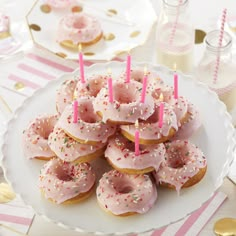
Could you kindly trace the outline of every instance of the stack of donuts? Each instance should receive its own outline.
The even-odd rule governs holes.
[[[144,74],[143,70],[138,68],[131,70],[130,81],[125,83],[125,73],[121,73],[117,78],[113,78],[113,102],[109,101],[108,76],[97,74],[87,77],[84,83],[73,79],[66,80],[58,89],[56,97],[56,114],[39,116],[23,131],[23,148],[25,156],[29,159],[41,159],[47,161],[41,171],[39,178],[39,187],[44,197],[58,204],[73,203],[89,197],[95,187],[98,202],[102,209],[115,215],[124,216],[140,213],[144,213],[151,209],[157,200],[157,191],[160,186],[174,189],[179,193],[181,189],[192,186],[202,180],[207,168],[207,163],[203,153],[197,146],[191,143],[188,139],[201,125],[200,115],[195,106],[182,96],[174,97],[173,87],[165,84],[155,71],[147,71],[148,80],[145,101],[140,103]],[[95,158],[105,157],[112,169],[106,173],[96,182],[96,174],[91,164]],[[162,127],[158,125],[160,103],[164,103]],[[135,132],[139,130],[139,154],[135,150]],[[136,124],[138,120],[138,128]]]

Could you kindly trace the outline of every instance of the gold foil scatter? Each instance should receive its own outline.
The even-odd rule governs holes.
[[[206,32],[202,31],[204,30],[196,29],[195,32],[195,44],[199,44],[203,43],[204,39],[206,35]]]
[[[4,32],[0,33],[0,39],[3,39],[11,36],[10,32]]]
[[[214,231],[216,235],[226,236],[235,235],[236,235],[236,219],[230,218],[223,218],[219,220],[215,223],[214,227]]]
[[[110,16],[117,15],[117,11],[114,9],[108,9],[107,11],[107,15]]]
[[[35,31],[40,31],[41,29],[41,27],[36,24],[32,24],[28,27],[31,27],[29,28]]]
[[[87,56],[92,56],[96,54],[92,52],[91,52],[85,52],[84,55]]]
[[[83,10],[82,6],[74,6],[74,8],[73,6],[71,10],[74,14],[75,12],[79,12],[83,11]]]
[[[0,203],[5,203],[10,201],[14,199],[16,196],[15,194],[9,185],[5,183],[1,183],[0,186]]]
[[[24,88],[25,86],[22,82],[19,82],[15,83],[14,87],[16,90],[20,90]]]
[[[138,31],[135,31],[131,33],[130,36],[132,38],[136,37],[142,32]]]
[[[51,7],[49,5],[45,4],[44,4],[40,6],[41,11],[44,13],[50,13],[51,11]]]
[[[109,41],[114,40],[115,39],[115,35],[112,33],[107,33],[109,34],[104,34],[103,38],[104,36],[104,40]]]
[[[58,56],[64,58],[68,57],[67,56],[66,54],[62,52],[57,52],[59,53],[54,53]]]

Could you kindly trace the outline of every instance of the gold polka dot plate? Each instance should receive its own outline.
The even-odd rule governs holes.
[[[84,1],[76,0],[70,5],[62,9],[56,9],[52,6],[48,5],[45,0],[37,0],[26,17],[26,18],[33,41],[38,45],[52,52],[57,55],[59,51],[61,55],[66,55],[66,59],[77,59],[78,57],[77,47],[65,47],[58,43],[56,37],[60,19],[61,19],[68,14],[78,14],[83,12],[97,18],[100,22],[102,27],[103,35],[99,41],[89,46],[83,46],[84,58],[86,60],[110,60],[118,55],[117,52],[123,51],[127,52],[145,43],[148,38],[153,26],[156,21],[157,17],[150,1],[148,0],[137,0],[134,5],[133,0],[122,0],[116,1],[98,0],[100,1],[88,0]]]

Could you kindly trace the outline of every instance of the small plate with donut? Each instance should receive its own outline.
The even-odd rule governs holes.
[[[60,0],[37,0],[26,17],[33,41],[38,45],[64,58],[78,60],[78,45],[81,44],[85,60],[110,60],[123,52],[126,52],[145,43],[157,18],[156,14],[149,0],[138,0],[134,2],[131,0],[123,0],[119,1],[113,0],[109,1],[105,0],[98,1],[92,0],[73,0],[68,1]]]
[[[35,92],[33,96],[25,100],[23,104],[16,112],[13,118],[9,121],[7,129],[3,137],[2,154],[3,152],[3,167],[6,178],[11,185],[15,192],[19,194],[26,204],[31,206],[38,214],[57,224],[66,228],[85,233],[123,235],[125,234],[147,232],[159,228],[177,221],[191,213],[197,209],[210,198],[221,185],[229,170],[229,167],[233,159],[233,152],[235,148],[234,131],[230,118],[223,103],[219,101],[218,96],[204,85],[195,81],[192,77],[179,73],[179,93],[193,103],[199,111],[202,121],[202,125],[198,131],[190,138],[191,142],[198,146],[203,152],[207,161],[207,170],[203,179],[196,185],[181,190],[179,195],[173,190],[160,187],[157,188],[158,198],[151,210],[144,214],[138,214],[124,217],[120,217],[108,214],[100,208],[97,202],[95,191],[90,198],[85,201],[78,204],[64,205],[58,205],[51,202],[43,197],[38,187],[39,174],[44,162],[39,160],[30,160],[25,157],[22,149],[22,132],[30,121],[41,114],[47,113],[51,114],[56,112],[56,89],[66,80],[70,78],[76,78],[79,72],[77,69],[75,72],[66,74],[55,80],[49,82],[47,86]],[[111,68],[114,77],[119,75],[125,71],[126,64],[122,62],[116,62],[112,62],[95,64],[89,67],[85,68],[85,75],[90,76],[95,74],[99,74],[103,75],[107,68]],[[148,70],[157,72],[159,76],[167,85],[172,85],[173,81],[173,71],[161,66],[144,63],[132,63],[132,69],[147,66]],[[109,168],[106,164],[105,159],[101,158],[97,164],[99,175],[104,171],[103,168]]]

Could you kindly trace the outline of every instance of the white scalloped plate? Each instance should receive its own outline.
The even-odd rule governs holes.
[[[27,16],[27,20],[32,37],[34,42],[39,45],[58,55],[62,55],[68,59],[78,60],[78,52],[67,49],[59,45],[56,41],[56,34],[60,19],[67,14],[71,13],[73,6],[78,5],[84,6],[82,11],[95,17],[100,21],[103,33],[109,40],[101,39],[98,43],[83,48],[84,56],[84,60],[110,60],[122,52],[130,50],[145,43],[157,18],[151,3],[147,0],[136,0],[134,5],[133,0],[98,0],[100,1],[92,0],[74,0],[78,3],[62,10],[58,10],[52,9],[50,13],[46,13],[41,10],[46,1],[44,0],[37,0],[36,2]],[[111,16],[106,16],[109,11],[115,11],[118,13]],[[114,39],[106,36],[111,35],[114,35]]]
[[[73,74],[66,74],[60,78],[51,82],[44,88],[39,90],[30,98],[25,101],[22,107],[18,109],[13,119],[9,122],[7,131],[4,136],[3,153],[3,164],[6,177],[11,184],[15,192],[19,193],[24,201],[29,205],[33,207],[37,213],[62,226],[82,232],[101,234],[122,234],[144,232],[164,226],[176,221],[184,217],[200,207],[203,203],[209,199],[222,183],[224,178],[228,172],[230,164],[233,158],[233,151],[235,144],[233,137],[234,130],[224,105],[218,100],[216,95],[208,90],[204,85],[197,83],[190,77],[179,74],[179,93],[189,99],[199,109],[203,123],[199,131],[192,137],[192,141],[200,147],[206,155],[208,163],[208,169],[205,177],[200,183],[190,188],[182,190],[180,196],[177,196],[176,192],[166,189],[158,189],[158,200],[153,208],[146,214],[127,217],[118,217],[112,216],[106,213],[98,206],[94,194],[89,200],[77,205],[59,206],[48,201],[42,197],[37,186],[37,180],[42,162],[38,161],[26,160],[23,155],[21,143],[22,131],[26,127],[30,120],[43,113],[50,113],[55,112],[55,93],[57,87],[66,79],[75,75],[78,71]],[[103,74],[109,66],[112,70],[113,75],[117,75],[123,71],[125,67],[125,63],[115,62],[110,62],[106,64],[96,64],[85,69],[85,74],[99,73]],[[161,78],[168,84],[172,84],[173,73],[165,68],[158,66],[153,66],[147,63],[143,63],[133,66],[143,68],[145,64],[152,70],[158,71]]]

